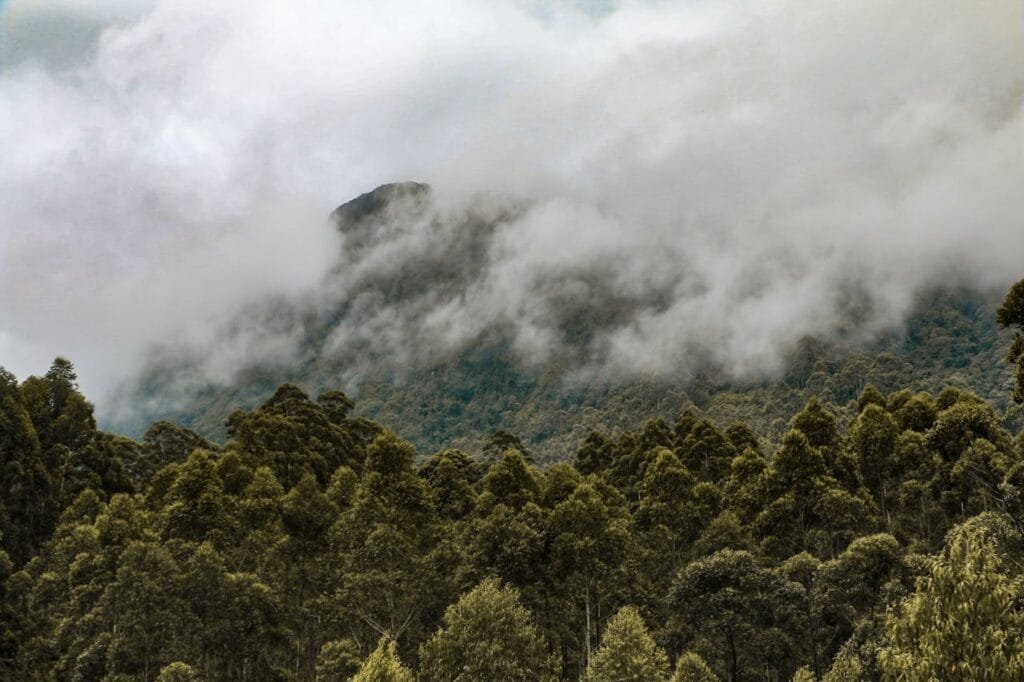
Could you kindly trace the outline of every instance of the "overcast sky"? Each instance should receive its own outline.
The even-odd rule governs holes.
[[[600,361],[612,374],[673,373],[700,347],[739,378],[774,370],[782,353],[803,334],[836,334],[851,295],[869,303],[862,331],[869,334],[898,324],[918,290],[944,281],[1000,288],[1024,276],[1024,147],[1024,4],[1016,0],[946,1],[922,0],[590,3],[259,0],[144,2],[9,0],[0,4],[0,363],[20,376],[44,371],[57,353],[75,361],[85,391],[99,400],[146,364],[154,345],[176,345],[195,353],[212,379],[228,380],[240,357],[287,356],[288,337],[238,333],[237,312],[265,298],[315,301],[341,245],[323,218],[334,206],[383,182],[411,179],[432,183],[446,212],[455,211],[481,192],[513,195],[533,206],[521,220],[503,227],[488,248],[487,266],[473,285],[453,298],[432,297],[425,307],[373,318],[383,337],[397,344],[410,329],[454,350],[490,324],[512,324],[522,356],[542,359],[552,343],[556,301],[587,295],[596,271],[604,287],[659,298],[658,306],[644,306],[602,337]],[[420,244],[405,231],[385,254],[399,262]],[[591,273],[552,292],[545,285],[568,271]]]

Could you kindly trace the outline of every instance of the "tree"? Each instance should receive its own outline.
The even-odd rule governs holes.
[[[331,422],[337,425],[344,425],[355,404],[346,394],[340,391],[328,391],[317,396],[317,403]]]
[[[590,477],[582,482],[568,499],[556,506],[551,512],[549,524],[554,575],[583,600],[583,644],[585,655],[585,666],[589,666],[595,606],[599,605],[616,571],[625,560],[624,556],[629,538],[628,514],[625,501],[619,493],[594,477]]]
[[[480,504],[486,507],[496,503],[500,503],[517,510],[529,502],[536,502],[540,496],[540,486],[535,470],[518,450],[510,449],[505,451],[501,459],[492,464],[482,482],[484,493],[481,497]]]
[[[222,556],[207,542],[197,546],[183,565],[181,595],[193,618],[190,630],[190,650],[195,653],[195,660],[205,679],[231,679],[245,676],[266,677],[272,669],[271,662],[281,640],[278,622],[282,610],[273,590],[250,573],[230,573]]]
[[[414,682],[414,677],[411,671],[403,666],[398,656],[395,642],[386,637],[382,637],[373,653],[369,656],[350,682]]]
[[[698,654],[691,652],[687,652],[678,658],[674,673],[670,682],[719,682],[719,678],[708,665]]]
[[[650,531],[660,528],[664,529],[671,538],[669,546],[663,548],[675,556],[679,553],[680,543],[690,543],[699,531],[700,519],[693,501],[693,491],[696,479],[671,450],[664,448],[658,450],[654,461],[648,466],[640,486],[641,500],[635,514],[635,522],[641,530]]]
[[[123,673],[148,679],[169,663],[169,653],[174,650],[182,633],[182,615],[189,612],[179,597],[180,571],[171,554],[162,547],[153,543],[132,542],[120,558],[115,581],[108,586],[103,598],[106,615],[112,631],[107,648],[108,669],[113,673]]]
[[[630,605],[619,610],[607,623],[600,647],[594,655],[585,675],[586,682],[617,682],[621,680],[643,680],[647,682],[665,682],[669,676],[669,663],[667,655],[652,639],[638,610]]]
[[[860,682],[865,679],[864,668],[852,640],[843,646],[833,660],[832,666],[823,678],[823,682]]]
[[[775,670],[775,674],[790,674],[797,667],[791,663],[795,648],[793,623],[800,605],[802,588],[760,565],[754,555],[744,551],[722,550],[709,557],[691,563],[680,571],[669,594],[677,626],[682,628],[684,637],[691,642],[704,645],[704,649],[715,655],[718,670],[724,670],[726,680],[744,679],[755,671]]]
[[[358,639],[383,636],[399,642],[411,628],[414,640],[425,635],[427,625],[423,619],[434,609],[439,609],[448,602],[453,571],[441,567],[433,553],[442,534],[429,485],[413,468],[415,452],[411,444],[384,430],[367,450],[366,469],[349,508],[340,515],[330,532],[331,548],[341,560],[336,566],[340,600],[331,601],[345,611],[336,617],[343,620],[349,633]],[[370,630],[357,631],[360,623]]]
[[[284,595],[289,624],[294,635],[296,672],[309,673],[315,669],[316,656],[322,645],[323,632],[321,626],[324,618],[323,593],[328,589],[331,567],[325,559],[330,545],[325,541],[328,530],[336,521],[338,512],[335,506],[319,488],[313,475],[307,472],[281,501],[281,518],[288,540],[278,545],[284,565],[288,567],[279,585]]]
[[[580,445],[575,457],[574,466],[583,476],[604,471],[612,464],[615,456],[615,442],[597,431],[591,431]]]
[[[419,473],[430,485],[438,512],[442,518],[451,520],[460,519],[468,515],[476,502],[476,493],[472,487],[480,478],[479,466],[471,456],[458,450],[448,449],[434,455],[420,468]]]
[[[536,587],[538,566],[544,566],[547,513],[534,503],[529,503],[517,511],[503,504],[499,504],[486,511],[485,515],[473,519],[465,526],[462,544],[468,566],[473,572],[473,576],[484,575],[495,575],[521,589]]]
[[[764,550],[774,557],[781,558],[809,549],[819,554],[827,554],[832,550],[819,541],[821,523],[818,508],[825,495],[835,484],[835,480],[827,476],[826,463],[820,450],[812,446],[802,431],[792,429],[785,436],[764,477],[768,503],[763,505],[753,525],[764,544]]]
[[[533,458],[530,452],[518,437],[511,433],[503,430],[499,430],[491,435],[488,440],[483,449],[482,456],[483,461],[490,463],[496,461],[504,455],[507,451],[512,450],[518,451],[526,461],[533,463]]]
[[[200,682],[201,678],[192,666],[180,661],[176,661],[164,667],[156,678],[156,682]]]
[[[164,521],[164,532],[166,536],[197,542],[209,540],[219,547],[224,547],[231,536],[235,521],[228,505],[229,499],[224,493],[222,483],[216,472],[213,454],[197,449],[177,471],[177,476],[164,501],[162,517]]]
[[[1020,280],[1011,287],[996,314],[996,322],[1003,327],[1015,327],[1015,335],[1005,359],[1014,366],[1016,383],[1012,396],[1014,401],[1020,404],[1024,404],[1024,334],[1021,333],[1024,328],[1024,280]]]
[[[886,404],[885,396],[872,384],[867,384],[858,399],[857,408],[858,413],[862,413],[868,405],[874,405],[885,408]]]
[[[146,431],[143,437],[143,447],[139,457],[131,461],[124,461],[126,470],[140,488],[148,484],[154,473],[168,464],[184,461],[195,449],[202,449],[209,452],[215,452],[218,448],[206,439],[192,431],[166,421],[159,421],[152,424]]]
[[[961,527],[953,531],[943,553],[932,561],[928,575],[918,580],[916,591],[886,620],[883,646],[879,655],[883,671],[893,679],[921,680],[932,679],[955,680],[1024,680],[1024,614],[1019,597],[1022,584],[1020,575],[1011,576],[997,551],[995,541],[980,528]]]
[[[817,481],[827,473],[825,461],[821,453],[800,430],[790,430],[783,439],[781,447],[772,460],[768,475],[770,487],[781,492],[793,492],[800,495],[805,495],[812,491]]]
[[[818,625],[827,660],[835,655],[840,646],[851,637],[858,626],[875,627],[885,611],[885,607],[904,593],[909,579],[909,570],[905,562],[903,549],[891,535],[877,534],[857,538],[836,558],[821,564],[816,573],[812,592],[814,620]]]
[[[502,585],[498,580],[491,578],[485,580],[445,610],[442,627],[421,647],[419,677],[426,682],[457,680],[468,682],[487,682],[497,680],[526,682],[554,677],[546,647],[529,611],[520,604],[518,592],[514,588]]]
[[[316,665],[316,680],[333,681],[350,680],[360,670],[361,664],[358,645],[351,639],[329,641],[322,646]]]
[[[884,408],[874,404],[868,404],[860,413],[851,429],[850,441],[859,461],[859,467],[866,485],[880,505],[884,517],[888,514],[890,489],[887,485],[893,478],[892,474],[894,467],[893,454],[900,429],[896,420]]]
[[[52,527],[53,517],[52,481],[43,461],[41,447],[36,430],[16,391],[0,391],[0,538],[2,545],[16,566],[22,565],[33,555]]]
[[[838,433],[835,416],[821,405],[820,401],[816,397],[812,397],[806,404],[801,412],[794,416],[790,424],[791,428],[801,432],[806,436],[810,444],[816,448],[834,448],[838,442]]]
[[[734,445],[714,423],[705,418],[700,418],[689,428],[685,437],[679,442],[678,449],[682,463],[702,480],[719,483],[728,472],[732,459],[738,454]]]
[[[348,428],[348,419],[341,425],[335,423],[322,406],[312,402],[304,392],[294,385],[282,384],[266,403],[250,413],[234,412],[228,419],[228,431],[233,440],[229,447],[236,447],[258,466],[269,465],[284,488],[289,489],[307,473],[313,474],[321,485],[325,484],[337,466],[345,464],[360,472],[362,468],[363,452]],[[335,399],[324,402],[327,410],[340,409]]]

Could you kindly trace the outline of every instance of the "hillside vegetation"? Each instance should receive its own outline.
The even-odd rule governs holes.
[[[414,319],[424,298],[452,296],[472,289],[499,226],[523,210],[512,202],[483,207],[446,223],[431,213],[430,188],[418,183],[385,185],[340,206],[330,218],[343,239],[334,274],[345,279],[345,297],[330,293],[341,285],[330,278],[322,286],[320,310],[276,302],[256,318],[271,326],[286,325],[303,331],[294,362],[251,364],[226,386],[190,378],[189,358],[157,364],[123,397],[127,415],[105,426],[138,438],[152,421],[170,420],[221,443],[227,435],[225,420],[232,409],[253,409],[268,399],[280,383],[293,383],[313,395],[342,386],[357,399],[356,414],[384,424],[400,424],[403,435],[425,454],[450,445],[477,452],[497,430],[515,433],[541,462],[567,460],[591,430],[620,433],[656,416],[671,421],[691,404],[717,422],[745,421],[773,448],[785,434],[789,418],[812,396],[824,402],[844,426],[856,415],[855,401],[868,382],[887,392],[903,389],[937,392],[947,385],[972,391],[991,403],[1008,427],[1024,426],[1021,412],[1008,401],[1013,377],[1001,360],[1010,337],[996,326],[995,315],[1002,293],[951,286],[920,295],[905,324],[869,343],[852,327],[822,339],[804,338],[787,357],[783,371],[757,380],[729,381],[725,369],[706,362],[676,374],[608,376],[600,372],[579,379],[580,361],[593,355],[593,335],[628,319],[628,310],[643,303],[594,288],[581,300],[567,301],[560,317],[560,345],[544,363],[527,363],[514,352],[507,330],[495,329],[458,349],[419,351],[415,328],[408,331],[410,342],[398,358],[377,346],[372,311],[391,310]],[[367,268],[363,261],[370,248],[402,241],[395,234],[424,236],[393,270]],[[338,329],[354,341],[338,346]]]
[[[351,399],[336,390],[312,399],[296,385],[283,384],[258,408],[230,413],[223,447],[170,423],[155,423],[140,442],[98,431],[69,361],[58,359],[44,377],[0,376],[0,447],[2,451],[0,675],[7,679],[150,680],[812,680],[1016,680],[1024,677],[1024,563],[1024,450],[992,404],[968,390],[881,390],[864,379],[847,419],[840,419],[822,400],[811,398],[787,420],[785,432],[771,448],[748,423],[717,423],[693,406],[670,421],[654,417],[622,433],[591,431],[567,461],[540,467],[516,436],[501,431],[475,454],[447,447],[424,458],[394,431],[355,414]],[[997,314],[1003,326],[1024,326],[1024,281],[1013,288]],[[1010,346],[1018,399],[1024,399],[1024,337],[1017,335]]]

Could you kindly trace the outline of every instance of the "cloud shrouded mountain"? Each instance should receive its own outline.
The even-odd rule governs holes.
[[[939,284],[1000,288],[1019,277],[1024,243],[1023,9],[1017,1],[973,3],[885,2],[806,4],[629,3],[599,11],[545,10],[523,3],[304,2],[158,3],[140,18],[114,22],[71,67],[26,57],[0,71],[0,360],[20,375],[40,371],[58,353],[75,360],[84,385],[110,414],[124,383],[158,375],[181,389],[228,382],[251,366],[302,365],[322,356],[350,388],[368,373],[423,366],[500,337],[526,366],[558,365],[574,378],[686,377],[699,366],[713,366],[730,379],[769,377],[801,336],[865,340],[901,324],[919,292]],[[379,190],[323,220],[332,205],[386,182],[409,177],[431,184]]]

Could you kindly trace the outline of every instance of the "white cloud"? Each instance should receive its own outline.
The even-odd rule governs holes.
[[[694,358],[715,360],[740,377],[773,370],[784,350],[803,334],[833,334],[843,327],[843,301],[853,295],[872,304],[859,332],[867,336],[898,322],[919,289],[945,281],[1002,287],[1021,276],[1019,255],[1024,252],[1023,7],[1015,0],[940,5],[922,0],[849,3],[624,3],[603,12],[547,11],[517,2],[229,2],[168,2],[114,11],[93,47],[70,68],[29,60],[0,71],[0,293],[0,359],[20,375],[41,369],[58,352],[75,360],[87,390],[101,396],[145,365],[155,345],[195,354],[194,374],[223,380],[251,357],[291,358],[295,329],[252,330],[235,319],[264,300],[283,301],[295,315],[325,308],[329,297],[361,296],[332,336],[335,350],[362,338],[402,362],[451,350],[491,328],[509,329],[526,359],[541,361],[558,351],[566,315],[607,299],[628,313],[601,320],[584,358],[607,373],[686,372]],[[450,248],[472,195],[504,192],[533,207],[487,236],[479,267],[456,288],[438,288],[381,311],[365,291],[365,274],[387,266],[400,273],[424,253]],[[441,226],[393,225],[390,237],[336,273],[338,244],[322,218],[334,205],[383,182],[408,179],[431,182],[437,190]]]

